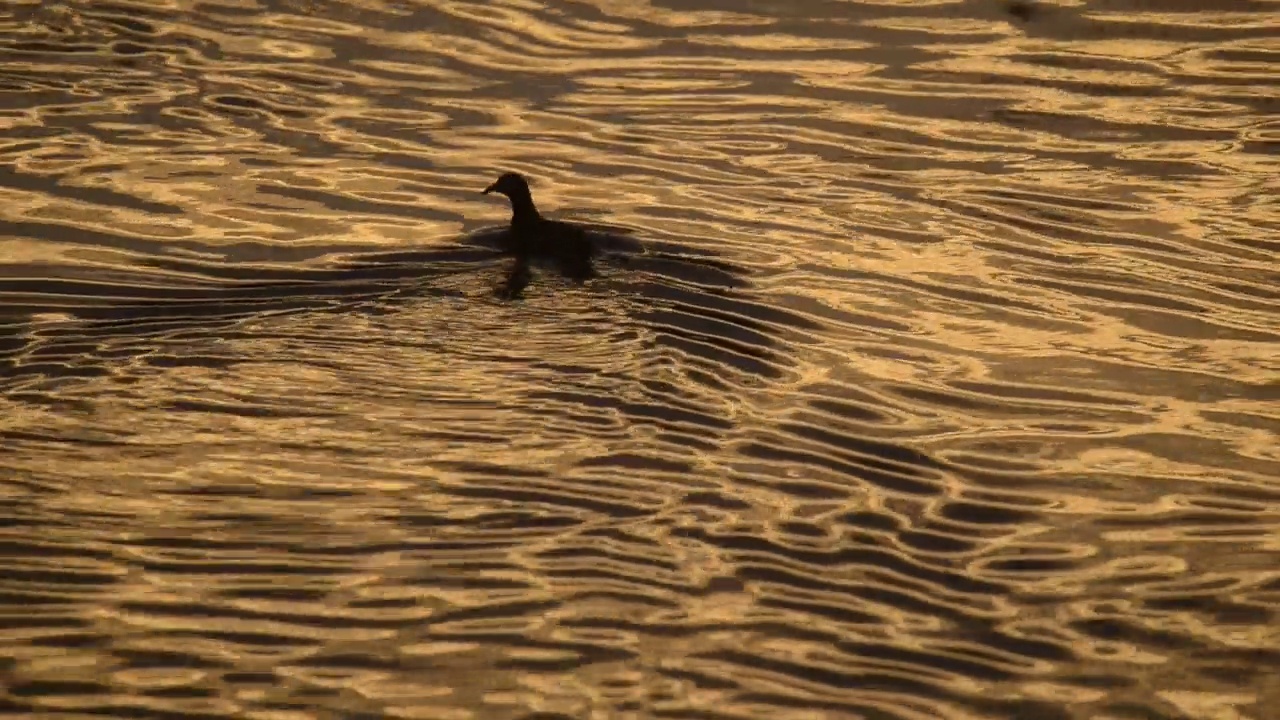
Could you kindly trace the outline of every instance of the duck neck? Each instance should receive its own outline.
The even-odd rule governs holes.
[[[512,209],[512,225],[526,225],[536,223],[540,218],[540,214],[537,209],[528,190],[509,196]]]

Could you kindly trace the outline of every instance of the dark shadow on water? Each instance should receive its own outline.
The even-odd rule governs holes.
[[[593,224],[581,224],[601,254],[600,263],[606,267],[623,268],[710,287],[745,288],[751,286],[746,277],[750,274],[749,268],[706,254],[694,254],[689,248],[670,243],[647,242],[643,244],[632,236],[634,230],[617,226]],[[467,245],[504,254],[511,253],[510,230],[506,227],[488,227],[465,236],[462,241]]]
[[[236,265],[183,257],[148,256],[134,260],[134,269],[69,268],[58,278],[45,267],[7,268],[0,284],[0,371],[11,382],[34,376],[81,376],[88,368],[73,371],[70,365],[104,365],[82,356],[102,339],[194,332],[213,336],[246,319],[301,312],[351,312],[363,307],[432,298],[485,298],[514,267],[544,291],[557,292],[574,287],[554,276],[557,269],[510,256],[507,228],[483,228],[448,244],[412,250],[320,255],[313,263]],[[589,226],[589,233],[601,251],[597,260],[598,274],[581,290],[600,293],[600,302],[627,303],[626,313],[648,328],[656,342],[704,362],[703,371],[693,373],[710,385],[723,385],[724,372],[738,372],[766,379],[779,377],[789,363],[779,338],[785,328],[812,330],[818,326],[807,317],[772,307],[751,292],[750,269],[673,243],[643,244],[624,229]],[[33,342],[46,354],[63,345],[64,365],[32,361]],[[58,318],[31,336],[33,316]],[[80,352],[79,361],[71,364],[72,350]]]

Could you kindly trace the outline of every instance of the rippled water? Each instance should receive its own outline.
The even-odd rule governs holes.
[[[1280,264],[1280,3],[1263,1],[1103,0],[1058,3],[762,1],[158,0],[139,2],[7,2],[0,17],[0,707],[13,716],[169,718],[739,718],[1280,719]],[[474,232],[507,221],[507,204],[478,192],[503,170],[525,171],[544,210],[625,230],[649,250],[581,287],[544,270],[514,303],[493,296],[507,265]]]

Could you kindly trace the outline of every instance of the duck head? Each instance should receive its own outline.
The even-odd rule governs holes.
[[[497,193],[513,199],[521,195],[530,195],[528,182],[524,176],[515,172],[508,172],[501,175],[498,179],[483,190],[483,194]]]
[[[497,193],[505,196],[510,200],[513,211],[513,221],[520,221],[538,218],[538,213],[534,205],[528,183],[524,176],[515,172],[508,172],[503,174],[494,182],[484,189],[483,194]]]

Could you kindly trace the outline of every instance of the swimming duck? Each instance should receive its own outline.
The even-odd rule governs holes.
[[[507,250],[516,255],[517,265],[508,281],[509,287],[514,280],[521,282],[521,289],[528,280],[528,263],[531,258],[546,258],[554,261],[567,276],[580,281],[593,277],[595,273],[593,259],[600,252],[584,228],[566,222],[547,219],[541,216],[534,203],[526,177],[516,172],[506,172],[484,190],[484,194],[497,193],[508,197],[512,208],[512,217],[505,244]]]

